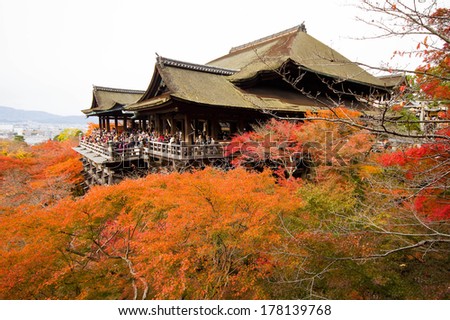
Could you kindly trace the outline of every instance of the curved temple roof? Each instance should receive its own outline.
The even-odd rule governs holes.
[[[279,94],[249,89],[244,91],[242,84],[251,83],[260,73],[277,70],[288,64],[292,65],[315,74],[337,79],[343,82],[352,83],[368,88],[380,88],[384,90],[393,85],[385,79],[380,79],[372,75],[334,50],[307,34],[304,24],[286,30],[231,49],[229,53],[204,65],[165,58],[158,55],[153,76],[146,92],[132,92],[95,89],[93,106],[88,110],[96,112],[113,109],[118,105],[127,105],[123,108],[128,111],[141,111],[163,106],[175,100],[195,103],[203,105],[244,108],[264,108],[294,112],[299,112],[316,107],[318,102],[305,97],[287,98]]]
[[[279,68],[285,63],[290,60],[307,70],[320,74],[352,82],[364,84],[371,86],[383,87],[387,86],[383,81],[370,74],[358,65],[316,39],[306,33],[305,25],[301,25],[281,32],[231,49],[229,53],[208,63],[207,65],[241,70],[230,77],[230,81],[239,82],[250,79],[254,77],[263,70],[273,70]]]
[[[100,113],[112,110],[117,107],[121,107],[135,102],[143,95],[145,91],[125,89],[114,88],[97,86],[93,86],[93,94],[91,108],[89,109],[82,110],[83,113],[89,116],[98,113]]]
[[[299,112],[303,112],[311,108],[310,106],[317,104],[313,101],[307,101],[303,100],[304,104],[292,103],[247,92],[234,85],[229,78],[238,71],[232,69],[218,68],[205,65],[200,65],[159,57],[152,80],[159,78],[169,90],[162,94],[155,92],[153,96],[151,94],[152,82],[141,100],[124,108],[129,111],[139,111],[159,107],[173,100],[192,102],[203,105],[243,108],[246,109],[267,109],[280,111]]]

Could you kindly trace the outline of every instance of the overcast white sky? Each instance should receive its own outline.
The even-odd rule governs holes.
[[[353,6],[359,0],[228,0],[224,1],[186,0],[0,0],[0,105],[29,110],[40,110],[62,115],[81,115],[80,110],[90,107],[93,85],[145,90],[152,76],[155,60],[155,52],[162,56],[197,63],[205,63],[227,53],[230,48],[283,30],[305,22],[309,34],[338,51],[348,58],[377,66],[390,60],[393,51],[406,46],[413,46],[412,41],[400,44],[398,40],[364,41],[351,39],[377,32],[355,21],[355,15],[366,19],[367,13],[360,11]],[[442,3],[450,4],[450,0],[443,0]]]

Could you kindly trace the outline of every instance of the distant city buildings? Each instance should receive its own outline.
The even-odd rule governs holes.
[[[60,124],[42,123],[36,122],[29,121],[25,122],[5,123],[0,123],[0,139],[12,139],[16,136],[23,136],[26,143],[32,145],[40,143],[48,140],[52,140],[55,136],[59,135],[61,131],[67,128],[77,128],[83,131],[87,130],[87,125],[83,124],[76,125],[72,124],[66,124],[62,123]]]

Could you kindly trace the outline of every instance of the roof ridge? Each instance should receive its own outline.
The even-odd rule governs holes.
[[[138,94],[142,94],[146,92],[142,90],[127,89],[115,88],[99,86],[93,85],[94,92],[95,91],[103,91],[112,92],[123,93]]]
[[[306,33],[306,28],[304,22],[301,24],[293,27],[271,35],[246,43],[242,45],[237,46],[230,49],[229,53],[234,53],[234,52],[249,48],[250,47],[270,41],[290,34],[299,32],[300,31]]]
[[[215,74],[226,75],[232,75],[240,70],[223,68],[200,64],[191,63],[183,61],[162,57],[158,55],[157,58],[157,62],[162,66],[171,66],[191,70],[209,73]]]

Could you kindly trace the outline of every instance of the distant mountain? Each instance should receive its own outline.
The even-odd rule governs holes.
[[[29,122],[29,121],[41,123],[56,124],[85,124],[93,120],[89,120],[84,116],[61,116],[45,112],[39,111],[33,111],[23,110],[0,106],[0,123],[8,123]]]

